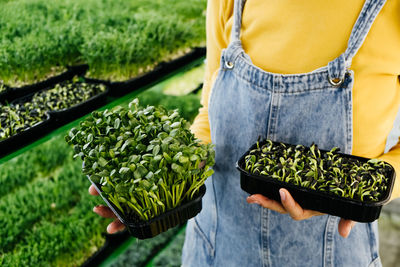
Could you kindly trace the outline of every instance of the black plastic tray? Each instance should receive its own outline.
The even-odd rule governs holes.
[[[99,108],[107,103],[107,97],[109,93],[109,82],[93,79],[88,78],[84,78],[85,83],[94,84],[104,84],[106,87],[106,91],[103,92],[92,97],[86,101],[78,104],[74,106],[68,108],[55,111],[50,111],[49,114],[57,123],[62,125],[66,123],[70,122],[90,112]],[[49,89],[51,88],[46,88]]]
[[[306,188],[283,182],[273,178],[250,173],[245,170],[245,157],[251,150],[256,148],[257,142],[238,160],[236,166],[240,173],[240,178],[241,188],[249,194],[261,194],[269,198],[280,202],[279,188],[283,188],[287,189],[302,208],[309,209],[351,220],[362,222],[371,222],[379,218],[382,206],[389,201],[393,187],[395,178],[395,172],[393,167],[389,164],[392,169],[388,184],[388,188],[381,200],[376,202],[368,201],[361,201],[342,197],[335,195]],[[368,161],[370,159],[341,153],[337,153],[344,157],[356,159],[362,162]],[[260,142],[261,147],[266,142]],[[295,146],[290,144],[284,144],[288,146]],[[320,150],[323,153],[328,151]]]
[[[107,96],[109,92],[109,83],[102,81],[83,77],[85,83],[94,84],[104,84],[106,87],[106,91],[103,92],[92,97],[84,102],[83,102],[71,107],[55,111],[49,111],[48,113],[52,119],[52,123],[56,123],[53,128],[54,128],[74,120],[106,104]],[[12,104],[20,103],[24,103],[31,100],[35,93],[51,89],[56,85],[52,85],[36,92],[24,96],[13,101]],[[62,82],[68,81],[67,79]]]
[[[51,130],[48,126],[52,124],[52,118],[47,113],[47,119],[43,121],[39,122],[33,126],[19,133],[1,141],[0,142],[0,156],[3,156],[11,152],[28,144],[32,141],[44,135]]]
[[[17,99],[36,92],[41,90],[52,86],[63,81],[72,79],[75,76],[83,76],[88,69],[88,64],[82,64],[84,65],[68,66],[66,71],[58,75],[49,78],[40,82],[20,87],[16,87],[10,88],[8,92],[0,97],[0,103],[11,102]]]
[[[202,57],[206,55],[206,49],[203,47],[199,47],[193,49],[193,50],[179,58],[172,60],[168,62],[163,62],[157,65],[152,71],[148,72],[126,81],[116,82],[111,82],[110,87],[110,96],[119,97],[127,94],[146,85],[150,84],[155,81],[168,74],[184,66],[193,61]]]
[[[120,212],[116,206],[112,203],[103,195],[101,190],[98,185],[91,180],[89,176],[88,177],[89,181],[94,185],[97,191],[105,202],[111,209],[118,218],[126,227],[131,235],[140,239],[144,239],[151,238],[169,229],[185,222],[189,219],[197,215],[201,211],[202,207],[202,198],[207,190],[204,184],[200,187],[198,195],[194,199],[190,201],[149,220],[144,222],[132,222],[125,218]]]
[[[5,102],[6,98],[7,100],[9,96],[12,92],[12,88],[11,88],[8,86],[4,84],[3,86],[5,87],[5,91],[4,89],[1,93],[0,91],[0,102]]]

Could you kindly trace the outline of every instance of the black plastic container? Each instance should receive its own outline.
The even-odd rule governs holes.
[[[286,188],[303,209],[309,209],[360,222],[371,222],[379,218],[382,206],[389,201],[393,187],[395,178],[395,172],[393,167],[389,164],[392,170],[390,175],[389,180],[385,194],[380,201],[375,202],[369,201],[361,201],[343,197],[287,183],[280,181],[271,177],[253,174],[245,170],[245,158],[251,150],[256,148],[257,144],[255,144],[237,161],[237,168],[240,172],[240,178],[241,188],[249,194],[261,194],[269,198],[280,202],[279,188]],[[338,153],[341,157],[351,158],[362,162],[366,162],[370,159],[346,154]],[[261,147],[266,142],[260,142]],[[284,145],[296,147],[289,144]],[[323,153],[328,151],[320,150]]]
[[[101,83],[107,87],[106,91],[92,97],[86,101],[78,104],[69,108],[56,111],[47,112],[47,119],[38,123],[24,131],[23,131],[0,142],[0,156],[4,156],[15,151],[20,148],[44,136],[48,133],[60,126],[72,121],[106,104],[108,92],[109,92],[109,85],[105,82],[97,80],[84,78],[86,83],[98,84]],[[34,94],[35,93],[30,93],[30,94],[12,101],[12,104],[23,103],[31,100]],[[53,88],[53,86],[51,86],[42,90],[45,90]]]
[[[101,190],[97,184],[93,183],[89,176],[88,178],[95,187],[97,191],[108,206],[122,223],[125,225],[131,235],[140,239],[144,239],[151,238],[161,233],[166,231],[171,228],[183,223],[195,216],[201,211],[202,207],[202,198],[206,191],[205,184],[201,186],[197,195],[194,199],[162,214],[147,221],[138,222],[134,222],[130,221],[122,215],[118,208],[103,195]]]
[[[119,97],[127,94],[146,85],[150,84],[155,81],[168,74],[188,64],[193,61],[202,57],[206,55],[206,50],[203,46],[199,48],[195,48],[188,53],[176,59],[172,60],[168,62],[163,62],[157,65],[153,70],[140,75],[127,81],[115,82],[110,83],[110,95],[115,97]]]
[[[62,125],[72,121],[90,112],[99,108],[107,103],[107,97],[109,93],[109,84],[107,81],[103,81],[94,79],[84,78],[84,82],[90,84],[102,84],[106,86],[106,90],[103,92],[94,96],[87,100],[71,107],[55,111],[49,111],[50,116],[54,119],[56,123]],[[46,88],[49,89],[51,88]]]
[[[109,83],[102,81],[93,79],[83,78],[85,83],[92,84],[104,84],[106,87],[106,91],[98,94],[85,101],[68,108],[48,112],[52,120],[52,124],[57,123],[53,128],[64,124],[74,120],[102,106],[106,104],[107,96],[109,92]],[[17,99],[12,102],[12,104],[23,103],[30,101],[34,95],[36,93],[52,89],[56,84],[51,86]],[[68,81],[67,79],[62,82]]]
[[[33,126],[6,139],[0,141],[0,156],[4,156],[26,145],[42,136],[43,136],[52,129],[48,127],[52,124],[52,120],[48,113],[47,115],[47,119],[43,121],[39,122]]]
[[[12,88],[8,87],[8,86],[3,84],[4,88],[2,92],[0,92],[0,104],[1,102],[5,102],[6,101],[2,101],[8,99],[10,94],[12,94]]]

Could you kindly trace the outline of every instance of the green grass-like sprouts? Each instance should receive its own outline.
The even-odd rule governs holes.
[[[245,169],[251,173],[266,176],[288,183],[348,198],[364,201],[380,201],[385,195],[388,187],[389,175],[391,168],[386,162],[375,159],[372,159],[364,162],[355,158],[350,158],[338,153],[338,149],[334,147],[331,151],[323,152],[318,149],[317,145],[313,144],[309,148],[301,145],[294,146],[281,143],[275,143],[270,140],[267,140],[262,146],[257,143],[257,147],[251,151],[245,158]]]
[[[129,109],[119,107],[101,112],[93,112],[91,117],[80,123],[79,129],[72,129],[66,139],[68,143],[74,145],[75,157],[81,157],[84,161],[83,172],[91,177],[92,181],[100,185],[105,196],[128,218],[135,219],[148,220],[178,206],[194,197],[205,181],[214,172],[210,168],[214,163],[214,150],[211,144],[205,145],[200,143],[188,129],[188,123],[181,118],[177,110],[169,111],[161,107],[148,106],[144,108],[139,106],[139,101],[136,99],[130,103]]]
[[[0,76],[6,84],[16,86],[42,79],[59,67],[81,63],[88,63],[90,67],[89,75],[96,78],[119,80],[130,78],[152,67],[158,62],[170,58],[186,49],[205,44],[205,18],[206,0],[169,1],[155,0],[137,0],[133,1],[115,0],[54,0],[50,1],[40,0],[20,0],[3,3],[0,10]]]

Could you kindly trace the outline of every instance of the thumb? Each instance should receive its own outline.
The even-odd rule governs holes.
[[[351,221],[353,220],[340,219],[338,227],[338,231],[341,236],[345,238],[347,238],[348,237],[350,233],[352,228],[353,228],[356,223],[357,222]]]

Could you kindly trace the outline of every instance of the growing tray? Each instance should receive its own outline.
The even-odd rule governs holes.
[[[109,83],[105,81],[97,80],[96,79],[84,78],[85,83],[92,84],[104,84],[106,87],[106,91],[103,92],[92,97],[86,101],[78,104],[74,106],[68,108],[55,111],[49,111],[50,116],[54,119],[57,124],[64,124],[74,120],[94,110],[99,108],[107,103],[107,97],[109,93]],[[46,88],[49,89],[51,88]]]
[[[196,197],[189,202],[185,203],[154,218],[144,222],[134,222],[130,221],[122,215],[118,208],[103,195],[101,190],[98,184],[94,183],[88,175],[89,181],[94,185],[97,191],[100,195],[104,201],[117,217],[126,227],[131,235],[140,239],[144,239],[151,238],[161,233],[166,231],[171,228],[183,223],[195,216],[201,211],[202,207],[202,198],[206,191],[205,185],[201,186],[198,193]]]
[[[117,82],[112,82],[110,85],[110,95],[114,97],[119,97],[127,94],[135,90],[147,85],[176,70],[188,64],[193,61],[202,57],[206,55],[206,49],[203,47],[194,48],[194,49],[188,53],[176,59],[172,60],[168,62],[163,62],[157,65],[153,70],[137,76],[137,77],[125,81]]]
[[[16,87],[10,88],[6,94],[0,96],[0,103],[11,102],[17,99],[31,94],[41,90],[52,86],[63,81],[72,79],[75,76],[83,76],[88,69],[88,64],[82,64],[84,65],[68,66],[66,71],[58,75],[54,76],[42,81],[33,84],[20,87]]]
[[[242,190],[250,194],[261,194],[269,198],[280,202],[279,188],[286,188],[303,209],[309,209],[351,220],[362,222],[371,222],[378,219],[383,205],[388,202],[393,188],[395,177],[395,172],[393,167],[387,163],[391,168],[389,179],[387,186],[388,188],[381,200],[376,202],[368,201],[361,201],[343,197],[287,183],[280,181],[271,177],[253,174],[245,170],[245,158],[251,150],[256,149],[257,142],[237,161],[236,166],[240,173],[240,182]],[[362,162],[366,162],[370,159],[341,153],[337,153],[342,157],[351,158]],[[261,147],[266,142],[260,142]],[[290,144],[284,144],[288,146],[296,147]],[[328,152],[324,150],[319,150],[323,153]],[[278,144],[276,141],[272,143]]]
[[[8,99],[9,96],[12,92],[12,88],[8,87],[10,86],[4,85],[3,85],[5,88],[6,89],[1,92],[0,93],[0,102],[3,102],[4,103],[6,99]]]
[[[47,113],[47,119],[43,121],[39,122],[33,126],[19,133],[1,141],[0,142],[0,156],[3,156],[15,150],[20,148],[34,140],[38,139],[38,138],[43,136],[50,131],[49,125],[51,125],[52,121],[51,117]]]
[[[82,116],[106,104],[107,97],[109,90],[109,84],[103,81],[92,79],[84,78],[85,83],[94,84],[104,84],[107,89],[103,92],[94,96],[87,100],[83,102],[68,108],[62,109],[55,111],[49,111],[48,113],[51,119],[52,129],[69,122]],[[45,88],[34,93],[31,93],[15,100],[12,103],[14,104],[27,102],[31,100],[35,93],[48,90],[53,88],[56,84]],[[62,82],[68,81],[67,79]]]

